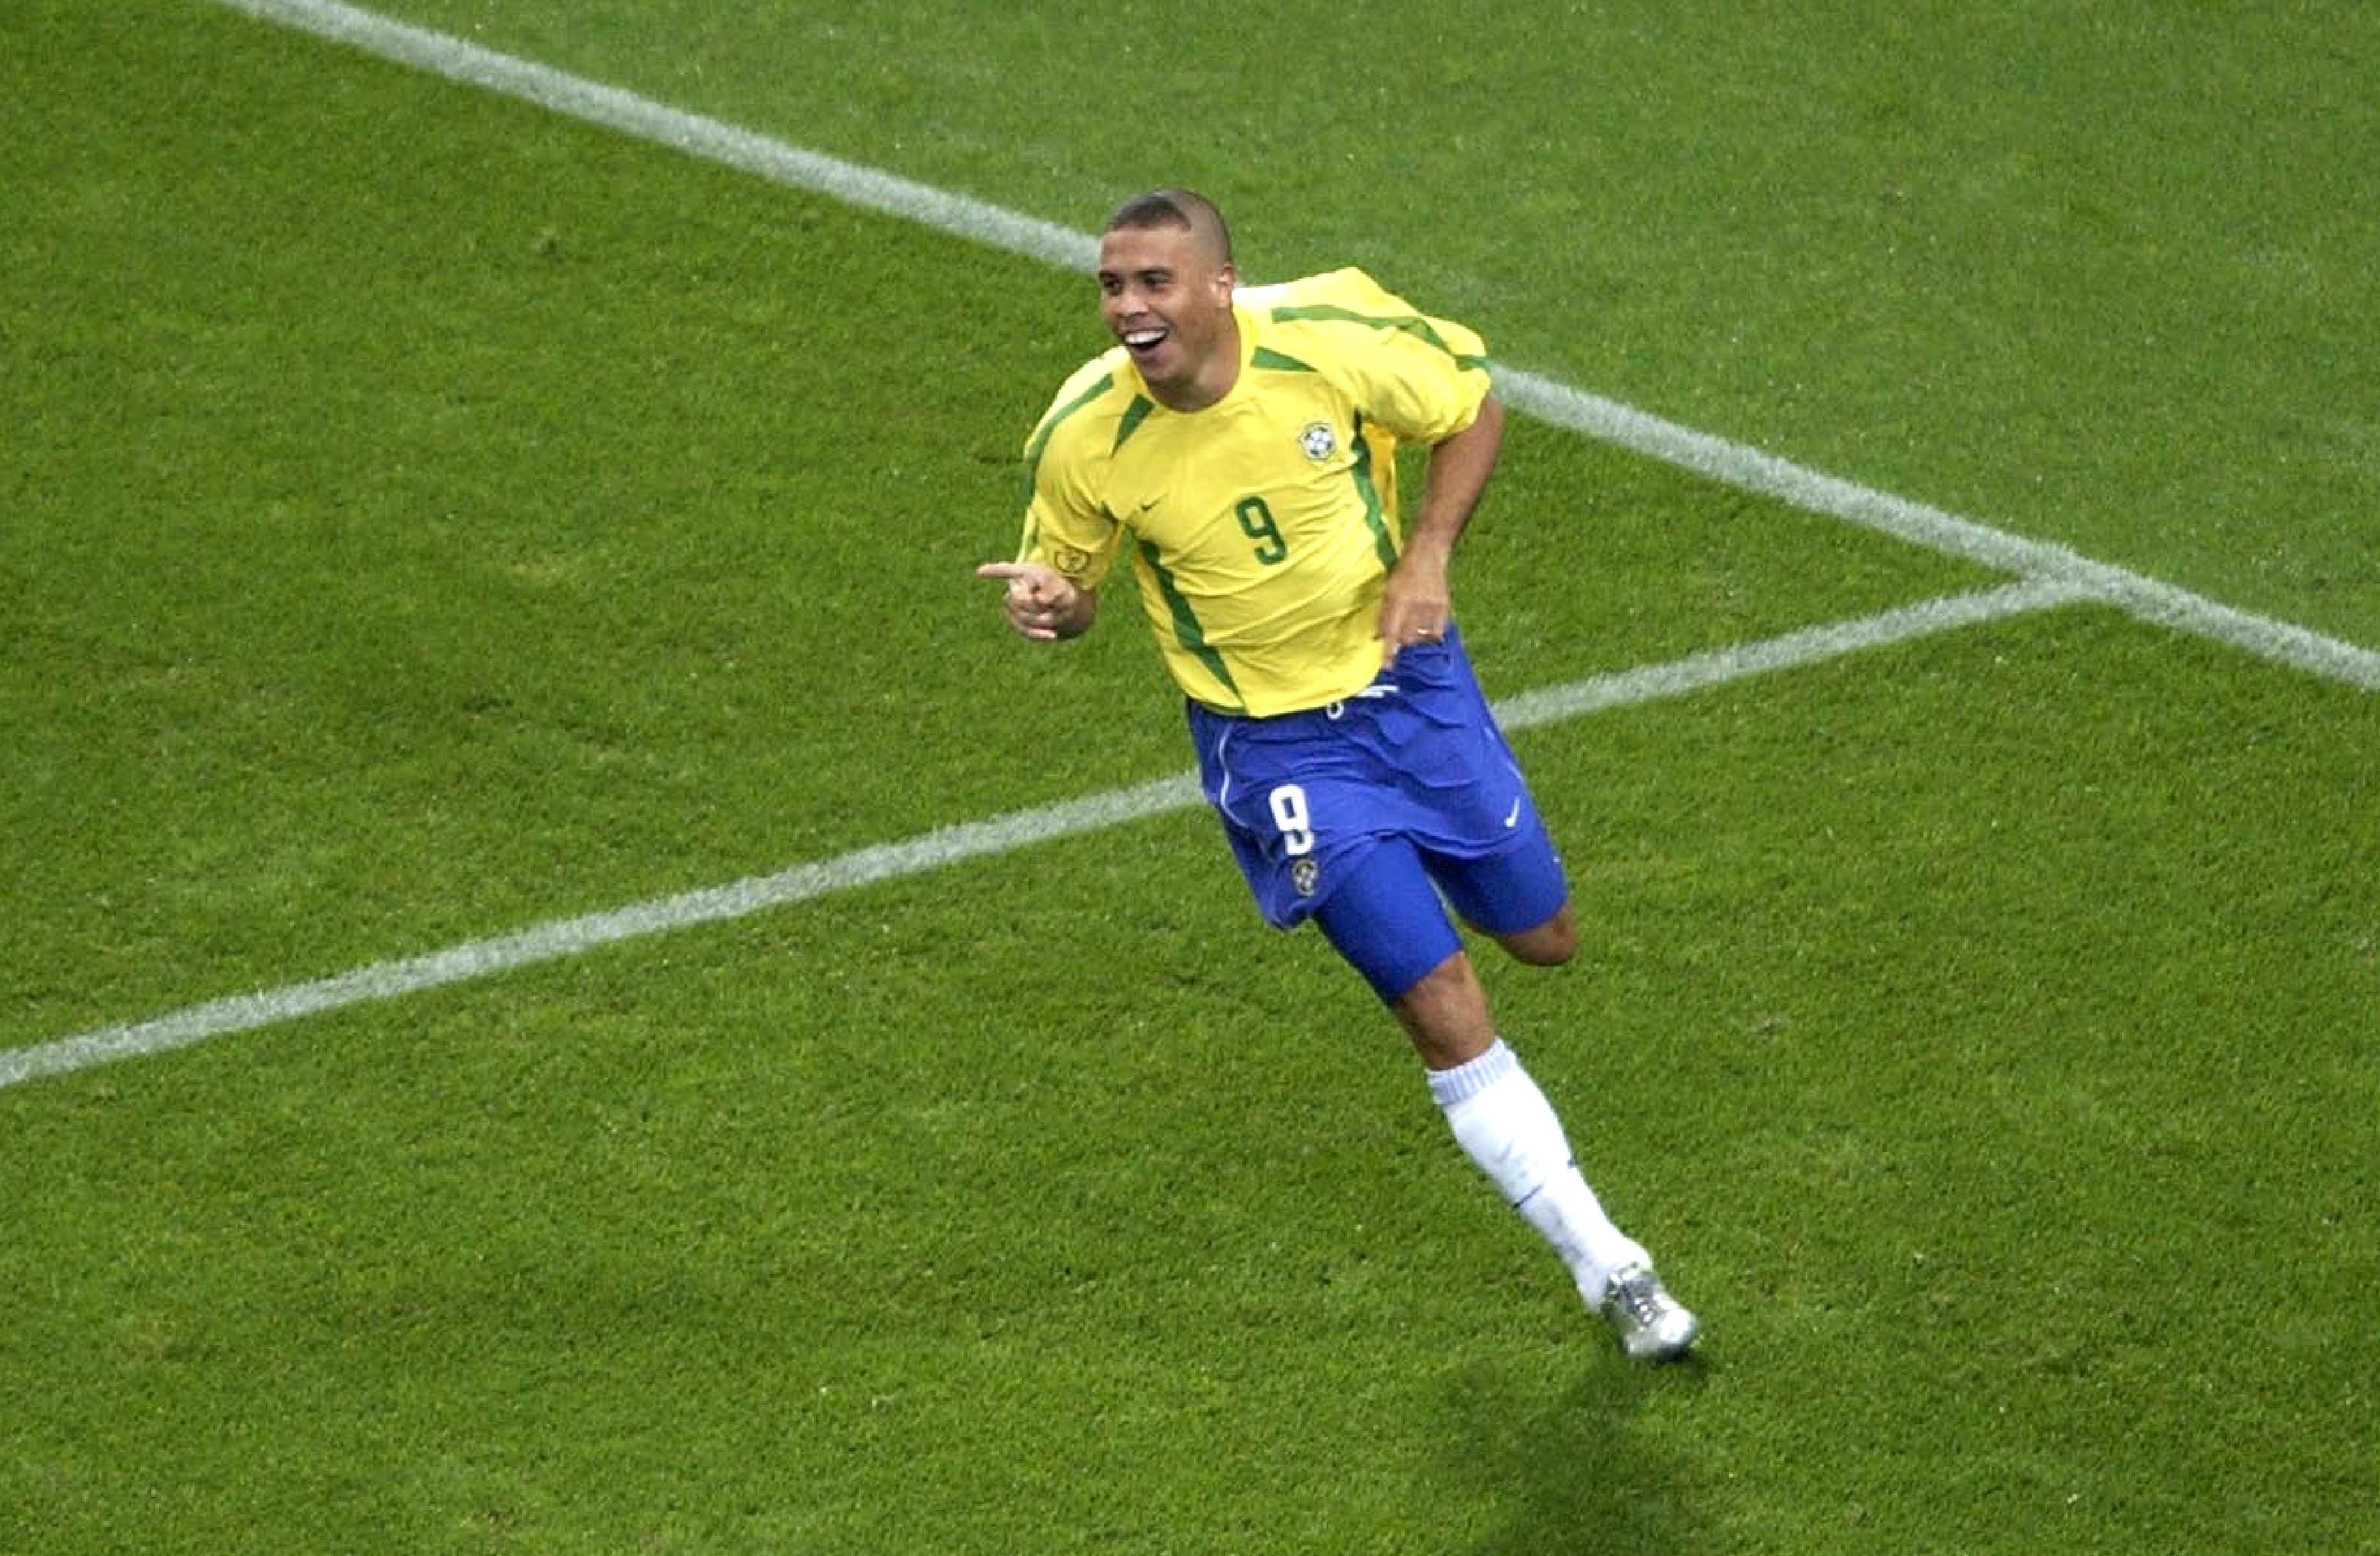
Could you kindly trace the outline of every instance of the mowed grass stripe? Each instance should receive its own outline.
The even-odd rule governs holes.
[[[2126,569],[1813,469],[1500,362],[1497,378],[1516,409],[1741,490],[1766,495],[1920,546],[2083,590],[2146,622],[2190,633],[2368,691],[2380,690],[2380,652],[2224,604]],[[1086,272],[1093,267],[1098,240],[1032,217],[813,151],[334,0],[215,0],[229,8],[323,37],[399,63],[812,192],[1059,267]]]
[[[1201,798],[1194,773],[1184,774],[949,827],[776,872],[606,911],[541,923],[510,934],[464,942],[414,957],[367,966],[323,979],[212,1001],[0,1054],[0,1088],[164,1052],[321,1013],[447,987],[660,933],[733,919],[1187,808]],[[2031,581],[1942,599],[1521,695],[1495,705],[1507,728],[1520,729],[1670,697],[1994,620],[2046,610],[2086,597],[2064,583]]]

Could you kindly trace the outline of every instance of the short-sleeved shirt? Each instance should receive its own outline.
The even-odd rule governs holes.
[[[1378,616],[1384,580],[1402,547],[1394,456],[1400,439],[1435,444],[1471,425],[1490,386],[1484,345],[1469,328],[1420,314],[1359,270],[1348,269],[1271,286],[1242,289],[1233,299],[1243,357],[1238,380],[1220,401],[1187,414],[1159,405],[1121,346],[1071,376],[1030,437],[1022,559],[1049,565],[1084,589],[1099,587],[1119,554],[1128,554],[1166,667],[1189,699],[1216,712],[1265,716],[1318,708],[1357,693],[1380,669]]]

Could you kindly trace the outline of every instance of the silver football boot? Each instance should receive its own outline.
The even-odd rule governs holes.
[[[1632,1360],[1660,1363],[1681,1358],[1690,1350],[1699,1333],[1699,1323],[1694,1314],[1671,1296],[1649,1266],[1638,1264],[1621,1269],[1611,1275],[1599,1308]]]

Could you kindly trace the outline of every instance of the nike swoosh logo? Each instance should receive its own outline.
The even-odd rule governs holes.
[[[1522,801],[1516,797],[1503,823],[1506,829],[1515,828],[1522,810]]]

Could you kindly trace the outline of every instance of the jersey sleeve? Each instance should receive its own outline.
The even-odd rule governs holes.
[[[1475,420],[1492,383],[1482,337],[1467,326],[1422,313],[1357,268],[1320,276],[1307,301],[1276,310],[1275,318],[1312,328],[1331,343],[1330,371],[1366,415],[1401,438],[1432,444],[1465,429]]]
[[[1025,451],[1025,509],[1018,560],[1050,566],[1080,589],[1097,589],[1111,568],[1123,533],[1097,494],[1092,458],[1093,443],[1083,435],[1089,412],[1112,388],[1112,378],[1086,371],[1065,385],[1027,442]]]

